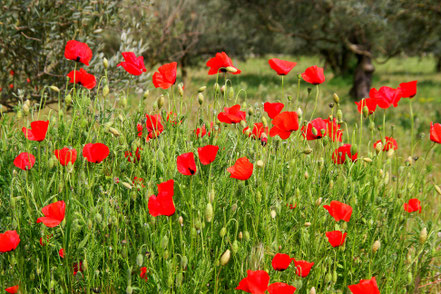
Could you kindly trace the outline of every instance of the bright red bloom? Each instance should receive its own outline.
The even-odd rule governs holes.
[[[14,76],[15,72],[13,70],[9,70],[11,71],[9,72],[11,76]]]
[[[246,114],[244,111],[240,111],[240,105],[237,104],[229,108],[228,107],[224,107],[224,112],[219,112],[218,117],[219,121],[229,124],[238,123],[242,120],[245,120],[246,116]]]
[[[358,112],[362,113],[364,106],[366,106],[368,108],[369,114],[373,114],[375,112],[377,105],[377,101],[373,98],[366,98],[354,103],[358,106],[357,107]]]
[[[399,88],[401,90],[401,94],[402,98],[412,98],[416,95],[417,91],[417,82],[416,80],[414,81],[404,83],[400,83]]]
[[[5,289],[6,292],[13,294],[18,293],[19,286],[17,285],[15,286],[13,286]]]
[[[226,169],[231,174],[229,178],[233,178],[241,180],[246,180],[250,178],[253,172],[253,164],[249,161],[247,157],[238,158],[234,165]]]
[[[374,88],[371,89],[369,93],[369,97],[375,100],[375,101],[380,108],[385,109],[389,108],[392,104],[395,108],[397,105],[402,96],[401,95],[401,90],[385,86],[382,86],[378,91]]]
[[[90,162],[95,163],[99,163],[103,161],[108,156],[110,152],[108,147],[104,144],[100,143],[87,143],[83,148],[83,153],[82,151],[83,157],[84,157]]]
[[[132,182],[134,186],[141,187],[141,188],[145,188],[144,181],[144,179],[139,177],[137,177],[135,176]],[[139,188],[138,189],[139,191]]]
[[[233,69],[233,71],[229,71],[230,73],[235,74],[239,74],[242,72],[234,66],[231,60],[225,52],[221,52],[223,53],[216,53],[215,57],[214,57],[207,61],[206,66],[210,67],[210,71],[209,69],[208,75],[213,75],[218,73],[219,72],[227,72],[227,67],[229,67]]]
[[[14,87],[13,83],[12,85],[11,83],[9,86],[10,89],[13,89]]]
[[[410,213],[412,212],[419,211],[417,212],[421,213],[421,202],[417,198],[413,198],[408,201],[408,203],[404,203],[404,210]]]
[[[10,230],[0,234],[0,253],[3,253],[15,250],[20,242],[20,240],[19,236],[15,230]]]
[[[83,266],[82,261],[79,262],[74,264],[73,267],[73,275],[76,276],[78,272],[83,272]]]
[[[141,267],[140,270],[140,277],[146,281],[148,280],[147,272],[147,268],[145,267]]]
[[[348,287],[352,294],[380,294],[377,283],[375,277],[373,277],[369,280],[360,280],[359,284],[349,285]]]
[[[164,128],[164,127],[161,122],[161,114],[151,115],[146,114],[146,126],[148,133],[148,138],[152,139],[157,137],[163,132]]]
[[[269,130],[268,127],[264,127],[263,123],[259,122],[260,123],[254,123],[254,127],[253,127],[252,131],[249,136],[251,137],[251,136],[255,139],[260,139],[265,142],[267,141],[267,134],[269,134]],[[243,129],[243,134],[244,132],[244,135],[249,128],[248,126]],[[263,135],[263,139],[262,137]]]
[[[77,62],[81,62],[87,66],[89,66],[89,62],[92,58],[92,51],[86,43],[83,43],[75,40],[71,40],[66,43],[64,55],[66,59],[72,60]]]
[[[342,129],[341,131],[340,126],[337,122],[335,118],[332,120],[328,119],[324,120],[327,124],[327,136],[330,137],[333,142],[338,141],[338,142],[342,142],[342,138],[343,134]]]
[[[122,55],[125,60],[125,61],[118,64],[117,67],[121,66],[129,73],[136,76],[140,75],[144,72],[146,72],[146,69],[144,64],[144,60],[143,56],[136,57],[135,53],[133,52],[122,52]]]
[[[293,259],[296,269],[296,274],[300,277],[305,277],[309,274],[311,269],[314,264],[314,262],[309,262],[302,260],[297,260]]]
[[[58,255],[62,258],[64,258],[64,250],[65,249],[61,248],[58,253],[60,254]]]
[[[247,277],[243,279],[239,282],[239,285],[234,289],[244,291],[248,293],[257,294],[264,294],[268,288],[268,285],[270,278],[267,272],[266,271],[260,270],[254,271],[248,270],[247,273]]]
[[[278,75],[286,75],[295,67],[297,63],[295,62],[288,61],[282,60],[275,58],[271,58],[273,59],[269,59],[268,62],[270,66],[273,70],[277,72]]]
[[[322,83],[326,80],[325,79],[323,68],[317,67],[319,66],[313,65],[315,66],[308,67],[302,75],[303,80],[314,85],[317,85]]]
[[[346,160],[347,158],[351,160],[352,162],[356,161],[358,154],[359,153],[355,153],[353,156],[351,153],[351,146],[350,144],[346,144],[341,146],[335,150],[332,156],[332,158],[335,164],[343,164]]]
[[[273,257],[272,261],[272,265],[273,269],[278,271],[282,271],[286,270],[289,266],[292,260],[287,254],[278,253]]]
[[[94,75],[87,73],[87,71],[82,68],[78,71],[74,71],[76,70],[71,71],[67,76],[70,78],[70,83],[77,83],[90,90],[96,86],[96,79]]]
[[[174,62],[166,64],[165,64],[159,67],[157,72],[154,73],[152,79],[155,88],[159,87],[163,89],[167,89],[171,87],[176,81],[177,63],[178,62]]]
[[[59,161],[62,166],[67,166],[70,161],[72,165],[74,164],[77,158],[77,152],[76,150],[72,148],[72,149],[65,147],[57,151],[56,149],[54,152],[54,154]]]
[[[206,146],[198,148],[198,154],[201,164],[206,165],[210,164],[212,162],[216,159],[217,153],[219,149],[219,146],[210,145],[206,145]]]
[[[398,148],[398,146],[396,140],[391,137],[387,137],[386,135],[385,145],[384,143],[383,151],[388,151],[390,149],[397,150]],[[378,141],[374,143],[374,148],[376,148],[376,147],[379,143],[383,144],[382,140],[378,140]]]
[[[284,107],[284,105],[285,104],[276,102],[276,103],[265,102],[264,105],[264,111],[267,112],[268,116],[272,119],[273,119],[281,112]]]
[[[435,123],[431,122],[430,127],[430,140],[436,143],[441,144],[441,124],[439,123]]]
[[[39,142],[44,140],[45,139],[49,123],[49,121],[35,121],[31,122],[31,127],[32,128],[28,129],[24,127],[23,126],[22,131],[27,139],[33,141],[37,141]]]
[[[353,210],[351,206],[341,202],[333,200],[334,201],[331,201],[330,205],[323,205],[323,206],[336,221],[342,220],[346,222],[349,222]]]
[[[132,162],[133,159],[133,162],[139,162],[140,160],[140,150],[143,150],[139,147],[138,146],[135,152],[135,156],[133,156],[132,152],[128,151],[125,151],[125,159],[126,157],[128,162]]]
[[[326,235],[330,244],[333,246],[331,247],[337,247],[342,245],[345,241],[345,240],[347,233],[343,233],[340,231],[332,231],[330,232],[326,232]]]
[[[303,137],[307,139],[308,140],[314,140],[319,139],[325,136],[327,132],[328,124],[328,120],[325,120],[321,118],[317,118],[309,122],[307,126],[302,126],[301,130],[302,132]]]
[[[158,195],[153,195],[149,197],[148,204],[149,214],[155,217],[159,215],[172,216],[175,212],[175,207],[173,202],[174,190],[174,180],[171,179],[158,185]]]
[[[190,153],[185,153],[178,156],[177,159],[177,168],[180,173],[184,175],[194,175],[197,170],[193,152],[188,152]]]
[[[297,131],[299,127],[298,120],[298,116],[296,112],[282,112],[276,116],[271,123],[275,126],[273,126],[270,131],[270,136],[273,137],[277,135],[282,139],[284,140],[290,137],[290,136],[293,131]]]
[[[27,83],[30,83],[30,79],[28,78],[26,79]]]
[[[15,166],[23,170],[28,170],[32,168],[34,166],[36,158],[31,154],[26,152],[22,152],[15,158],[13,163],[14,163]]]
[[[295,287],[281,282],[277,282],[269,285],[268,290],[269,294],[293,294],[296,290],[296,288]]]
[[[42,212],[45,216],[37,219],[37,223],[41,223],[41,222],[46,226],[50,228],[57,226],[62,222],[65,216],[65,202],[61,200],[54,203],[48,205],[42,208]]]

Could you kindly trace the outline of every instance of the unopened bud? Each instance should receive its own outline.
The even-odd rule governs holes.
[[[304,154],[309,154],[313,152],[313,149],[309,147],[306,147],[303,151]]]
[[[367,157],[364,157],[363,160],[364,161],[368,163],[372,162],[372,159]]]
[[[130,190],[131,188],[132,190],[132,185],[126,182],[122,182],[121,184],[126,188]]]
[[[266,118],[263,116],[262,117],[262,123],[265,128],[268,127],[268,123]]]
[[[369,130],[372,131],[375,129],[375,124],[372,120],[369,124]]]
[[[251,116],[255,115],[254,114],[254,109],[251,107],[249,107],[248,111],[248,115]]]
[[[60,92],[60,90],[57,86],[53,85],[49,87],[50,89],[58,93]]]
[[[256,166],[259,168],[263,168],[264,164],[265,163],[261,160],[259,160],[256,162]]]
[[[248,137],[251,136],[252,133],[250,129],[248,129],[250,128],[246,129],[244,134]]]
[[[245,120],[241,120],[240,123],[243,128],[246,128],[247,126],[247,124]]]
[[[109,130],[110,133],[116,137],[119,137],[120,136],[120,132],[116,129],[112,127],[110,127]]]
[[[181,226],[183,226],[183,224],[184,220],[182,216],[179,216],[178,221]]]
[[[108,67],[108,62],[107,58],[104,58],[103,61],[103,65],[106,70]]]
[[[231,101],[232,100],[234,99],[234,95],[235,93],[233,88],[231,87],[230,86],[228,93],[228,97]]]
[[[297,112],[298,116],[301,117],[303,116],[303,112],[301,108],[299,107],[296,112]]]
[[[127,99],[128,98],[124,97],[120,99],[120,105],[124,107],[128,106],[127,105]]]
[[[150,93],[149,89],[148,91],[147,89],[143,94],[143,99],[147,99]]]
[[[72,97],[69,93],[65,98],[65,102],[68,107],[71,103],[72,101]]]
[[[314,127],[312,127],[311,131],[314,136],[317,136],[318,134],[318,132],[316,128]]]
[[[339,96],[335,93],[334,92],[333,97],[334,102],[338,104],[340,100]]]
[[[231,252],[228,248],[223,254],[220,259],[220,263],[222,266],[226,265],[229,261],[231,256]]]
[[[142,266],[143,262],[143,256],[142,254],[138,254],[136,260],[137,265],[140,267]]]
[[[239,240],[242,240],[243,238],[243,233],[241,232],[239,232],[238,237]]]
[[[105,85],[103,89],[103,96],[106,97],[109,93],[109,89],[108,85]]]
[[[438,185],[434,184],[435,191],[440,195],[441,195],[441,189]]]
[[[238,71],[235,67],[229,66],[225,68],[227,72],[234,73],[236,73]]]
[[[316,294],[315,286],[314,288],[313,286],[310,290],[309,294]]]
[[[165,236],[164,234],[164,236],[161,241],[161,246],[164,250],[165,249],[168,247],[169,239],[166,234]]]
[[[204,101],[204,95],[201,93],[199,93],[198,96],[197,95],[199,105],[202,105]]]
[[[316,201],[316,203],[315,201],[316,206],[320,206],[320,205],[322,201],[322,197],[319,197]]]
[[[305,171],[304,176],[305,179],[308,179],[309,178],[309,174],[308,171]]]
[[[388,153],[386,153],[388,158],[392,158],[394,154],[394,150],[395,149],[391,148],[386,152]]]
[[[213,218],[213,207],[211,203],[208,203],[205,210],[205,217],[207,222],[211,222]]]
[[[351,146],[351,155],[354,155],[358,153],[358,146],[354,144],[354,145]]]
[[[375,146],[376,152],[377,154],[381,152],[383,148],[383,146],[382,142],[379,142],[376,146],[376,148]]]
[[[26,104],[24,104],[22,108],[23,109],[23,113],[26,115],[29,114],[29,106]]]
[[[421,244],[424,244],[427,239],[428,234],[427,230],[428,229],[424,227],[422,230],[421,230],[419,239]]]
[[[217,82],[216,84],[215,82],[214,87],[215,92],[219,92],[220,90],[220,86]]]
[[[311,223],[309,222],[305,222],[304,226],[307,227],[311,226]]]
[[[237,240],[234,240],[231,247],[233,254],[236,254],[238,252],[239,248],[239,244]]]
[[[220,89],[221,93],[224,94],[226,90],[226,86],[224,84]]]
[[[274,219],[275,219],[276,215],[276,211],[275,210],[271,210],[270,215],[271,213],[271,218]]]
[[[227,232],[227,229],[224,227],[222,227],[219,234],[222,239],[226,234]]]
[[[163,95],[161,95],[157,100],[158,109],[161,109],[163,106],[165,102],[165,99]]]
[[[338,121],[342,121],[342,112],[340,108],[337,112],[337,119]]]
[[[182,97],[184,96],[184,91],[183,84],[181,83],[179,83],[178,88],[179,95]]]
[[[205,86],[203,86],[199,88],[198,91],[200,93],[204,92],[205,91],[207,87]]]
[[[133,292],[133,290],[131,286],[128,286],[126,289],[126,294],[132,294]]]
[[[367,106],[364,106],[362,112],[364,117],[367,118],[369,115],[369,110]]]
[[[378,240],[376,240],[373,244],[372,248],[372,252],[374,253],[377,252],[381,245],[380,241]]]

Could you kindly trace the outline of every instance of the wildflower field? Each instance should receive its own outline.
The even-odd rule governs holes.
[[[343,104],[338,94],[325,90],[327,79],[322,67],[302,63],[304,70],[296,73],[296,62],[273,58],[265,61],[266,71],[279,78],[280,83],[269,98],[250,97],[237,81],[242,73],[240,63],[232,61],[225,52],[220,52],[206,62],[205,74],[214,77],[202,85],[185,85],[177,81],[177,62],[165,64],[150,76],[156,90],[128,103],[130,86],[117,93],[107,81],[108,71],[126,71],[131,80],[147,74],[143,59],[132,52],[124,52],[118,67],[109,67],[106,60],[93,59],[93,50],[86,43],[67,41],[64,56],[72,65],[65,87],[44,86],[39,104],[23,101],[17,114],[1,116],[0,200],[0,287],[8,293],[260,293],[281,294],[304,293],[437,293],[440,280],[440,182],[436,152],[441,140],[441,121],[425,117],[431,123],[415,125],[415,108],[424,113],[424,106],[418,105],[418,82],[406,80],[375,86],[364,100]],[[45,90],[59,96],[57,111],[45,111]],[[407,123],[396,128],[389,118],[397,111],[407,114]],[[105,72],[87,72],[90,61],[104,63]]]

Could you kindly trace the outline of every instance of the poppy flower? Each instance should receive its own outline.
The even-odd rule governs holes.
[[[270,284],[268,288],[268,290],[269,294],[293,294],[296,290],[297,289],[293,286],[280,282],[275,282],[277,283]]]
[[[263,123],[259,122],[260,123],[254,123],[254,125],[252,131],[249,135],[249,136],[254,138],[255,139],[261,139],[261,140],[266,142],[267,140],[265,135],[269,133],[268,128],[269,127],[264,127]],[[249,127],[245,127],[243,130],[244,135],[249,128]]]
[[[127,158],[127,161],[130,162],[139,162],[140,160],[140,150],[143,150],[139,147],[138,146],[135,152],[135,156],[133,156],[132,152],[128,151],[125,151],[125,158]]]
[[[10,230],[0,234],[0,253],[3,253],[15,250],[20,242],[20,240],[19,236],[15,230]]]
[[[141,123],[137,123],[137,133],[138,137],[142,137],[142,135],[143,127]]]
[[[13,70],[9,70],[11,71],[9,72],[11,76],[14,76],[15,72]]]
[[[316,85],[323,83],[325,80],[325,78],[323,68],[317,67],[319,66],[313,65],[315,66],[308,67],[302,75],[303,80],[311,84]]]
[[[431,122],[430,127],[430,140],[436,143],[441,144],[441,124],[439,123],[435,123]]]
[[[277,135],[282,139],[284,140],[290,137],[290,136],[293,131],[297,131],[299,127],[298,120],[298,116],[296,112],[282,112],[276,116],[271,123],[275,126],[273,126],[270,131],[270,136],[273,137]]]
[[[352,155],[351,152],[351,147],[353,147],[349,144],[346,144],[341,146],[335,150],[332,156],[332,160],[333,160],[335,164],[343,164],[346,160],[347,158],[351,160],[352,162],[356,161],[358,154],[359,153],[356,153]]]
[[[34,156],[31,154],[26,152],[22,152],[15,158],[13,163],[14,163],[15,166],[23,170],[27,170],[31,169],[34,165],[36,160]]]
[[[220,52],[222,53],[216,53],[215,57],[214,57],[207,61],[206,66],[210,67],[208,74],[209,75],[213,75],[218,73],[219,72],[225,72],[223,73],[229,72],[233,74],[240,74],[241,72],[239,69],[234,66],[231,60],[225,52]],[[228,67],[231,70],[227,70]]]
[[[368,108],[369,114],[373,114],[375,112],[377,105],[377,101],[373,98],[366,98],[354,103],[357,105],[357,109],[359,113],[362,113],[364,106],[366,106]]]
[[[92,51],[86,43],[83,43],[75,40],[71,40],[66,43],[64,55],[66,59],[72,60],[77,62],[81,62],[87,66],[89,66],[89,63],[92,58]]]
[[[144,179],[139,177],[137,177],[135,176],[132,182],[133,184],[134,185],[138,187],[145,188],[144,181]]]
[[[11,83],[9,86],[10,89],[13,89],[14,87],[13,83],[12,85]]]
[[[333,142],[338,141],[338,142],[342,142],[342,138],[343,134],[342,129],[341,131],[340,126],[337,122],[335,118],[332,120],[328,119],[324,120],[327,124],[327,131],[326,133],[328,137],[330,137]]]
[[[195,133],[197,138],[203,138],[207,133],[209,138],[211,135],[211,131],[212,131],[214,126],[214,122],[211,122],[210,125],[210,131],[207,132],[207,130],[205,126],[205,124],[201,127],[194,130]]]
[[[331,201],[330,205],[323,205],[323,206],[335,220],[336,221],[342,220],[346,222],[349,222],[353,210],[351,206],[341,202],[333,200],[334,201]]]
[[[302,260],[297,260],[293,259],[296,269],[296,274],[300,277],[305,277],[309,274],[311,269],[314,264],[314,262],[309,262]]]
[[[173,202],[174,190],[174,180],[171,179],[158,185],[158,192],[157,196],[155,195],[150,196],[148,202],[148,207],[150,215],[155,217],[159,215],[172,216],[175,212],[175,207]]]
[[[418,211],[420,214],[422,209],[420,204],[421,202],[417,198],[413,198],[408,201],[408,203],[404,203],[404,210],[410,213],[413,212]]]
[[[59,161],[62,166],[66,166],[70,163],[69,162],[73,165],[75,162],[77,158],[77,152],[76,150],[72,148],[72,149],[65,147],[57,151],[56,149],[54,152],[54,154]]]
[[[54,234],[47,234],[44,240],[42,236],[39,241],[39,242],[41,246],[46,246],[46,244],[49,244],[51,239],[52,239],[53,235]]]
[[[327,120],[325,120],[321,118],[316,118],[307,124],[307,126],[302,126],[301,130],[302,132],[303,137],[308,140],[314,140],[319,139],[325,136],[327,132],[328,125]]]
[[[262,270],[253,271],[249,270],[247,272],[247,277],[243,279],[239,282],[239,285],[234,289],[244,291],[248,293],[259,294],[264,294],[268,288],[268,285],[270,278],[267,272]]]
[[[267,112],[268,116],[272,119],[273,119],[281,112],[284,107],[284,105],[283,103],[275,102],[276,103],[265,102],[264,105],[264,111]]]
[[[64,250],[65,249],[61,248],[58,253],[60,254],[58,255],[62,258],[64,258]]]
[[[158,136],[163,132],[164,128],[164,127],[161,122],[161,114],[151,115],[146,114],[146,128],[148,132],[148,138],[152,139],[157,137]]]
[[[416,80],[414,81],[404,83],[400,83],[399,88],[400,89],[402,98],[412,98],[416,95],[417,91],[417,82]]]
[[[31,122],[31,127],[32,128],[28,129],[24,127],[23,126],[22,131],[27,139],[32,141],[36,141],[40,142],[44,140],[45,139],[49,123],[49,121],[35,121]]]
[[[289,266],[292,260],[287,254],[278,253],[273,257],[272,261],[272,265],[273,269],[278,271],[282,271],[286,270]]]
[[[359,284],[349,285],[348,287],[352,294],[380,294],[377,283],[375,277],[373,277],[369,280],[360,280]]]
[[[297,63],[295,62],[288,61],[282,60],[275,58],[271,58],[273,59],[269,59],[268,62],[271,68],[279,75],[286,75],[295,67]]]
[[[346,232],[344,233],[340,231],[333,231],[329,232],[326,232],[326,235],[330,244],[333,246],[331,247],[337,247],[342,245],[345,241],[346,236],[347,234]]]
[[[74,264],[73,267],[73,275],[76,276],[79,272],[83,272],[84,268],[83,270],[83,266],[82,261],[79,262]]]
[[[197,172],[194,156],[195,155],[191,152],[187,153],[185,153],[178,156],[177,159],[177,168],[180,173],[184,175],[193,175]]]
[[[71,71],[67,76],[70,78],[70,83],[77,83],[90,90],[96,86],[96,79],[94,75],[87,73],[87,71],[82,68],[78,71],[74,71],[76,70]]]
[[[382,86],[378,91],[374,88],[371,89],[369,93],[369,97],[375,100],[375,101],[380,108],[385,109],[389,108],[392,105],[397,108],[397,105],[402,96],[401,97],[401,93],[400,89],[395,89],[390,87],[384,86]]]
[[[105,144],[99,143],[87,143],[83,148],[83,157],[84,157],[90,162],[95,163],[99,163],[103,161],[109,154],[109,149]]]
[[[146,281],[148,280],[147,272],[147,268],[145,267],[141,267],[140,270],[140,277]]]
[[[61,200],[54,203],[48,205],[42,208],[42,212],[44,216],[37,219],[37,223],[41,223],[41,222],[46,226],[50,228],[58,226],[63,220],[65,216],[65,202]]]
[[[217,153],[219,149],[219,146],[209,145],[206,146],[198,148],[198,154],[201,164],[206,165],[210,164],[212,162],[216,159]]]
[[[386,139],[384,144],[383,151],[388,151],[390,149],[397,150],[398,148],[398,146],[396,140],[391,137],[385,137],[385,139]],[[378,141],[374,143],[374,148],[376,148],[376,147],[379,143],[383,144],[382,140],[378,140]]]
[[[237,104],[229,108],[228,107],[224,107],[224,111],[219,113],[218,116],[219,121],[229,124],[239,123],[241,120],[245,120],[246,116],[246,114],[244,111],[240,111],[240,105]]]
[[[233,178],[241,180],[246,180],[250,178],[253,172],[253,164],[249,161],[247,157],[238,158],[234,165],[226,169],[231,174],[229,178]]]
[[[19,286],[17,285],[15,286],[13,286],[5,289],[6,292],[9,293],[13,294],[18,293]]]
[[[118,64],[117,67],[121,66],[129,73],[136,76],[140,75],[144,72],[146,72],[146,69],[144,63],[144,57],[142,56],[136,57],[135,53],[133,52],[122,52],[122,55],[125,60],[125,61]]]
[[[157,72],[154,73],[152,79],[153,83],[156,89],[157,88],[167,89],[169,88],[175,83],[176,79],[177,66],[177,62],[173,62],[171,63],[165,64],[159,67]]]

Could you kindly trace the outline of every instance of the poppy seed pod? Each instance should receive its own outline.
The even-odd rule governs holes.
[[[373,244],[372,248],[372,252],[375,253],[377,252],[381,245],[379,240],[376,240]]]
[[[425,226],[421,231],[420,234],[419,238],[420,244],[424,244],[427,239],[428,234],[427,229]]]
[[[340,100],[339,96],[335,93],[333,95],[333,99],[336,104],[338,104]]]
[[[225,265],[229,262],[231,255],[231,253],[229,249],[227,249],[223,254],[220,259],[220,263],[223,267]]]
[[[103,88],[103,96],[106,97],[109,93],[109,89],[108,85],[105,85]]]
[[[198,91],[200,93],[204,92],[205,91],[207,87],[205,86],[203,86],[199,88]]]
[[[208,203],[205,210],[205,217],[207,222],[211,222],[213,218],[213,207],[211,203]]]

